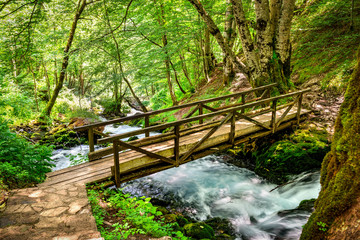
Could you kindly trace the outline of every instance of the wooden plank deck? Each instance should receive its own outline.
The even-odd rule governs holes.
[[[94,161],[81,164],[71,167],[49,173],[46,181],[40,185],[44,186],[65,185],[75,183],[89,183],[104,180],[112,176],[111,168],[114,164],[113,155]],[[148,175],[155,172],[175,166],[167,164],[162,161],[132,150],[119,153],[120,161],[120,171],[121,175],[131,174],[143,171],[139,176]],[[215,152],[222,143],[228,147],[230,127],[230,123],[220,128],[196,150],[194,154],[204,152],[198,156],[203,156]],[[243,119],[236,121],[235,136],[237,140],[257,135],[264,129],[248,121]],[[174,140],[169,140],[143,147],[143,149],[168,157],[174,157]],[[205,135],[211,130],[207,129],[190,135],[180,137],[180,155],[184,154],[189,150]],[[253,118],[269,127],[271,119],[271,113],[267,113]],[[296,118],[296,109],[292,109],[286,116],[279,128],[287,122]],[[276,117],[280,118],[285,109],[276,112]],[[301,109],[301,115],[309,113],[309,110]],[[186,162],[193,160],[195,158],[189,158]],[[131,177],[126,178],[131,179]]]

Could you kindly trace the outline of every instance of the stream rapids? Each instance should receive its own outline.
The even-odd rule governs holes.
[[[217,217],[229,219],[235,229],[238,240],[291,240],[299,239],[302,228],[311,213],[303,211],[285,211],[296,208],[302,200],[316,198],[320,192],[319,172],[305,173],[294,176],[290,184],[277,188],[277,186],[263,179],[250,170],[226,163],[223,155],[210,155],[203,158],[182,165],[177,168],[170,169],[123,184],[123,191],[136,196],[145,196],[166,201],[179,211],[197,220],[202,221],[213,217]],[[52,170],[57,170],[71,166],[70,156],[76,159],[80,159],[88,153],[89,149],[85,144],[69,149],[59,149],[54,151],[52,159],[56,165]],[[118,134],[133,131],[140,128],[125,125],[115,126],[106,126],[104,132]]]

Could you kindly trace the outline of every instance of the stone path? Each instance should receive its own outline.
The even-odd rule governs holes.
[[[23,189],[12,191],[8,200],[7,206],[4,212],[0,214],[0,239],[3,240],[87,240],[98,240],[102,239],[97,229],[95,221],[88,200],[85,185],[79,184],[73,184],[64,186],[50,187],[42,187]]]

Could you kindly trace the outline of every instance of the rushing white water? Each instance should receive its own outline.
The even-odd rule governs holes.
[[[310,214],[302,211],[283,211],[296,208],[303,199],[316,198],[320,190],[319,173],[304,173],[294,177],[291,183],[278,188],[273,184],[269,183],[258,176],[254,172],[225,163],[220,156],[211,155],[195,161],[133,181],[125,184],[124,191],[140,196],[147,196],[165,200],[171,202],[173,206],[199,220],[204,220],[211,217],[219,217],[229,219],[237,233],[237,240],[291,240],[299,238],[302,227],[306,222]],[[71,163],[69,159],[71,155],[75,155],[77,159],[84,157],[89,151],[88,145],[80,145],[67,150],[59,149],[54,151],[52,159],[56,165],[53,170],[69,167]],[[136,130],[141,128],[124,125],[111,125],[105,127],[104,133],[119,134]],[[140,134],[139,138],[144,137]]]
[[[78,145],[80,146],[76,146],[69,149],[58,149],[53,151],[53,155],[51,158],[53,159],[54,163],[56,166],[52,169],[53,171],[62,169],[70,166],[71,164],[70,158],[72,155],[75,161],[79,160],[87,155],[89,151],[89,146],[87,145]],[[105,125],[104,133],[110,134],[111,135],[120,134],[137,130],[142,128],[138,127],[131,126],[125,125],[107,125],[106,127]],[[141,138],[145,137],[145,134],[141,134],[136,137]],[[160,133],[152,132],[151,131],[150,135],[155,135]],[[95,146],[95,150],[100,149],[100,147]],[[126,138],[122,140],[126,140],[129,138]],[[101,120],[105,120],[107,119],[103,119]]]
[[[222,161],[220,157],[212,155],[186,164],[179,167],[160,172],[144,178],[133,181],[124,185],[124,191],[140,196],[144,195],[157,198],[171,202],[181,210],[199,220],[204,220],[210,217],[218,217],[230,219],[238,235],[238,239],[264,240],[271,239],[298,239],[303,225],[305,224],[309,214],[299,211],[277,214],[281,211],[296,208],[303,199],[316,198],[320,190],[319,173],[306,173],[295,176],[292,183],[269,192],[277,186],[269,183],[251,171],[228,164]]]

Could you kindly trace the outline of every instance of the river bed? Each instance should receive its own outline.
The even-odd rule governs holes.
[[[237,233],[237,240],[260,240],[283,239],[289,240],[298,239],[301,233],[302,226],[306,223],[309,213],[298,211],[284,213],[283,211],[296,208],[302,200],[316,198],[320,190],[319,172],[311,173],[304,173],[293,177],[292,183],[279,188],[258,176],[252,171],[226,163],[222,155],[211,155],[192,162],[142,178],[123,184],[124,191],[137,196],[144,196],[161,199],[169,202],[180,211],[198,220],[205,220],[212,217],[219,217],[229,219]],[[53,170],[58,170],[70,166],[69,156],[73,155],[80,158],[86,155],[89,150],[88,146],[82,145],[67,150],[59,149],[54,151],[53,159],[56,165]],[[138,127],[132,127],[125,125],[115,126],[111,125],[106,127],[104,131],[113,134],[118,134],[139,129]]]

